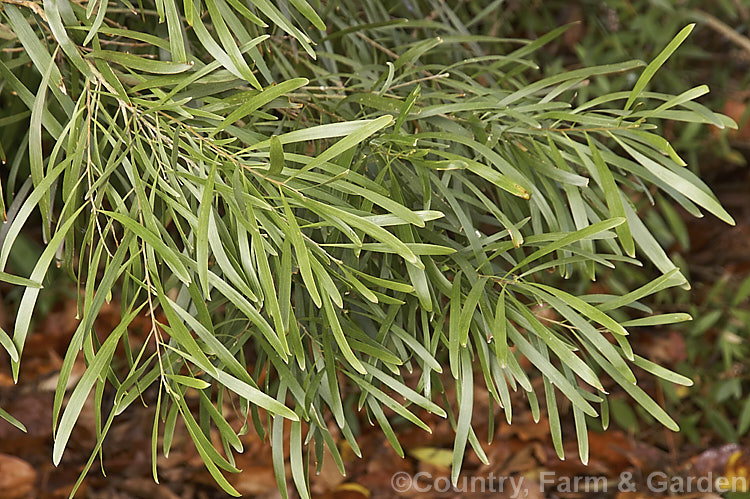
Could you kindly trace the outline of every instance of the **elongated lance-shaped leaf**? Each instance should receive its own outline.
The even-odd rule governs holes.
[[[54,62],[54,57],[55,53],[43,75],[32,109],[29,130],[29,158],[31,177],[34,183],[37,188],[45,176],[44,172],[42,146],[42,119],[48,87],[53,68],[56,69]],[[50,212],[51,207],[50,202],[50,196],[49,192],[44,192],[39,202],[39,207],[42,219],[43,237],[46,242],[50,236],[51,225]]]
[[[602,188],[604,192],[608,208],[610,212],[610,216],[614,218],[625,218],[626,216],[620,192],[616,184],[612,173],[602,158],[601,154],[588,135],[587,136],[588,143],[590,148],[593,161],[596,166]],[[615,230],[627,255],[633,257],[635,256],[635,245],[627,222],[626,222],[615,227]]]
[[[675,51],[681,45],[691,32],[696,24],[690,24],[682,29],[659,54],[654,60],[650,62],[644,70],[631,91],[623,109],[628,110],[640,95],[658,70]]]
[[[312,270],[310,262],[311,257],[306,245],[303,235],[298,225],[294,214],[282,194],[282,199],[288,224],[288,231],[287,236],[291,241],[294,248],[297,261],[300,271],[308,293],[317,307],[321,307],[322,301]]]
[[[374,119],[369,123],[340,140],[335,144],[331,146],[307,164],[301,171],[305,171],[310,170],[330,160],[362,142],[374,133],[383,128],[389,125],[393,122],[393,116],[387,115]]]
[[[26,288],[19,304],[14,330],[13,341],[18,358],[11,363],[14,380],[18,380],[20,365],[20,359],[29,329],[34,309],[40,290],[37,286]],[[85,206],[81,206],[78,210],[59,227],[38,260],[29,278],[33,281],[40,281],[47,272],[56,252],[66,233],[74,223]]]
[[[458,272],[454,277],[451,289],[450,300],[449,323],[448,339],[449,343],[449,361],[451,372],[455,380],[459,378],[460,370],[460,333],[459,329],[461,310],[461,283],[462,273]]]
[[[97,380],[109,366],[110,362],[120,338],[126,331],[139,309],[136,309],[129,314],[111,333],[102,345],[94,358],[93,362],[89,365],[73,391],[57,428],[53,449],[53,461],[55,465],[59,464],[71,433],[86,400],[90,392]]]
[[[279,175],[284,167],[284,155],[283,146],[277,136],[272,136],[270,140],[270,161],[269,174]]]
[[[208,276],[209,257],[208,252],[210,238],[217,238],[219,234],[213,233],[209,234],[209,225],[211,213],[213,206],[215,177],[217,170],[217,164],[213,163],[208,173],[202,194],[198,217],[198,225],[196,229],[196,258],[198,266],[198,274],[204,296],[208,300],[210,300],[210,294]]]
[[[459,415],[456,424],[456,435],[453,450],[453,456],[451,468],[451,482],[455,487],[457,484],[463,461],[465,449],[471,427],[471,420],[473,412],[473,397],[474,393],[473,376],[473,368],[470,355],[468,349],[462,349],[460,360],[461,366],[460,387]]]
[[[588,237],[618,226],[625,222],[625,218],[614,218],[602,221],[561,237],[555,241],[535,251],[522,260],[511,269],[508,273],[509,274],[519,269],[541,257],[559,249]]]
[[[251,96],[224,119],[217,127],[212,130],[213,135],[223,130],[237,121],[244,118],[273,100],[308,84],[309,80],[302,78],[294,78],[269,87],[257,94]]]

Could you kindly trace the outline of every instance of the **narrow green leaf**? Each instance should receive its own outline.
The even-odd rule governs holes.
[[[220,465],[236,472],[239,471],[229,465],[223,457],[214,449],[213,445],[200,430],[184,400],[180,398],[179,402],[184,421],[197,450],[209,472],[216,482],[225,492],[234,497],[240,497],[241,495],[225,478],[217,466],[217,462]]]
[[[458,326],[458,331],[459,341],[462,347],[466,347],[468,339],[470,326],[478,303],[484,291],[488,278],[480,278],[473,285],[465,301],[460,314]]]
[[[134,70],[157,74],[176,74],[185,72],[192,68],[193,64],[189,62],[187,63],[156,60],[125,53],[107,50],[93,50],[87,57],[99,59],[115,63]]]
[[[358,372],[362,374],[367,374],[366,369],[354,354],[341,327],[338,316],[332,305],[331,299],[326,294],[322,301],[323,309],[328,323],[331,328],[332,332],[342,354],[349,364]]]
[[[493,324],[492,332],[495,344],[495,349],[499,365],[504,368],[506,365],[508,354],[507,326],[506,311],[505,296],[506,290],[504,285],[498,297]]]
[[[5,282],[14,285],[41,289],[43,287],[41,283],[28,279],[3,272],[0,272],[0,282]]]
[[[626,321],[622,323],[623,326],[632,327],[646,327],[650,326],[670,324],[692,320],[692,317],[686,313],[671,313],[667,314],[662,314]]]
[[[269,87],[259,93],[251,96],[236,109],[229,114],[219,125],[213,128],[210,135],[213,136],[239,120],[244,118],[273,100],[308,84],[309,80],[302,78],[294,78]],[[275,139],[280,141],[279,136]]]
[[[186,267],[182,262],[179,253],[169,247],[163,242],[161,238],[131,218],[121,214],[109,211],[103,210],[99,212],[114,219],[123,225],[125,229],[132,232],[157,252],[164,260],[164,261],[181,281],[186,284],[190,283],[191,279]]]
[[[617,370],[613,369],[609,363],[605,362],[603,358],[595,350],[591,350],[590,353],[610,376],[643,408],[666,427],[673,431],[679,431],[679,425],[651,398],[639,387],[622,377]]]
[[[12,363],[12,368],[14,380],[18,379],[20,358],[30,326],[31,320],[40,289],[35,287],[26,287],[17,309],[13,340],[18,356],[17,360]],[[54,256],[66,233],[72,226],[83,209],[83,205],[69,217],[57,230],[38,259],[29,278],[32,281],[40,281],[47,273]]]
[[[55,433],[53,449],[53,461],[56,466],[59,464],[73,428],[88,397],[91,390],[99,377],[109,368],[110,362],[121,336],[126,332],[128,326],[136,314],[136,310],[120,323],[109,335],[89,365],[73,391]]]
[[[593,161],[596,166],[602,189],[604,192],[608,208],[610,213],[610,217],[617,218],[626,218],[620,191],[615,182],[614,177],[602,158],[598,149],[587,133],[587,138]],[[626,222],[615,227],[615,230],[627,255],[631,257],[635,257],[635,245],[627,222]]]
[[[27,432],[26,427],[18,420],[6,411],[0,407],[0,417],[9,423],[25,433]]]
[[[687,37],[695,26],[694,22],[681,30],[659,54],[653,61],[648,64],[634,86],[624,106],[624,110],[628,110],[640,95],[658,70],[683,42]]]
[[[306,18],[318,29],[322,31],[326,31],[326,25],[324,22],[306,0],[290,0],[290,3]]]
[[[13,362],[18,362],[19,358],[19,354],[17,349],[10,336],[0,327],[0,344],[6,351],[10,357]]]
[[[283,146],[277,136],[275,135],[270,138],[270,163],[269,174],[274,175],[280,174],[284,166],[284,155]]]
[[[167,28],[168,28],[171,55],[174,62],[183,63],[187,63],[187,58],[182,30],[183,29],[179,15],[179,12],[176,4],[176,0],[162,0],[165,8]],[[102,0],[102,5],[105,6],[107,0]]]
[[[693,381],[688,378],[652,362],[640,356],[635,355],[633,361],[635,365],[656,376],[670,382],[685,386],[693,386]]]
[[[296,217],[289,206],[282,194],[282,200],[289,229],[288,228],[287,236],[291,241],[294,248],[301,275],[307,291],[315,304],[320,309],[322,302],[313,274],[312,267],[310,261],[311,257],[306,246],[303,235],[297,223]]]
[[[60,47],[67,57],[81,74],[88,79],[94,79],[94,75],[89,66],[82,57],[76,44],[69,38],[61,17],[61,10],[72,8],[68,5],[68,0],[44,0],[44,10],[47,17],[46,21],[53,35]]]
[[[468,349],[462,349],[460,358],[461,368],[461,376],[459,377],[460,389],[459,414],[456,426],[456,434],[454,442],[451,472],[451,482],[455,487],[457,484],[464,457],[465,449],[471,426],[471,420],[473,412],[473,395],[474,391],[473,376],[473,367]]]
[[[290,448],[290,465],[292,473],[292,477],[300,497],[300,499],[309,499],[308,487],[305,470],[303,465],[302,452],[301,421],[293,421],[291,425],[289,444]]]
[[[449,342],[449,363],[452,375],[454,379],[459,379],[460,369],[460,343],[459,326],[461,310],[461,280],[462,274],[460,270],[454,277],[451,289],[450,296],[449,323],[449,332],[448,336]]]
[[[284,454],[284,419],[279,416],[275,416],[272,420],[271,436],[272,462],[278,490],[284,499],[288,499],[288,494],[286,480],[286,472]],[[281,390],[283,387],[283,382],[280,387],[279,399],[283,399],[283,395],[287,392]]]
[[[35,187],[39,186],[45,176],[43,161],[42,142],[42,118],[45,107],[45,102],[49,81],[52,74],[52,69],[56,68],[53,57],[43,75],[31,112],[29,128],[29,161],[32,181]],[[50,236],[51,224],[50,215],[50,196],[49,192],[45,192],[39,202],[39,207],[42,220],[43,236],[45,243]]]
[[[308,163],[303,169],[296,173],[293,177],[299,175],[299,173],[313,169],[331,160],[351,148],[361,143],[370,136],[379,130],[389,125],[393,122],[393,118],[390,114],[374,119],[369,123],[343,138],[328,148]]]
[[[198,225],[196,229],[196,260],[198,267],[198,275],[205,299],[210,301],[210,291],[208,279],[208,263],[209,257],[208,253],[209,243],[209,238],[219,238],[218,233],[209,234],[209,224],[211,212],[213,208],[214,192],[214,186],[217,169],[217,165],[214,161],[209,171],[202,193],[198,216]]]
[[[535,283],[534,286],[538,287],[563,300],[564,302],[584,315],[597,322],[608,329],[613,333],[625,336],[628,335],[627,330],[615,320],[604,313],[598,308],[590,304],[571,294],[554,287],[538,283]]]
[[[205,389],[211,386],[210,384],[203,380],[196,378],[182,375],[170,374],[165,374],[165,377],[185,386],[201,390]]]
[[[533,252],[512,268],[508,273],[509,274],[523,267],[529,263],[543,256],[588,237],[613,228],[625,222],[625,218],[611,218],[613,219],[604,220],[564,236],[554,242],[547,245]]]

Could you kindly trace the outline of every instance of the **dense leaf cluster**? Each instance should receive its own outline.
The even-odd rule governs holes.
[[[688,170],[655,125],[662,119],[730,126],[734,123],[694,101],[708,91],[704,85],[675,96],[645,91],[650,79],[690,32],[687,26],[648,66],[638,60],[584,68],[539,78],[533,53],[564,30],[557,30],[530,42],[483,35],[482,20],[440,2],[327,2],[246,0],[157,0],[133,5],[128,1],[4,0],[0,28],[0,134],[5,165],[1,200],[7,219],[0,232],[0,279],[25,287],[12,334],[0,333],[16,376],[35,303],[51,264],[62,265],[79,285],[81,320],[66,355],[54,401],[55,463],[59,461],[86,399],[93,392],[98,410],[104,413],[93,461],[112,422],[150,386],[158,391],[153,448],[155,478],[158,435],[167,454],[178,416],[183,420],[211,474],[227,492],[235,492],[220,471],[237,471],[231,453],[243,450],[238,434],[253,428],[271,440],[279,487],[285,492],[284,423],[291,424],[289,458],[293,480],[302,497],[307,497],[304,441],[320,464],[326,446],[343,471],[329,420],[358,454],[352,422],[361,410],[378,423],[397,452],[403,453],[391,425],[395,414],[429,432],[419,413],[427,411],[449,418],[456,429],[452,479],[457,479],[467,445],[487,461],[471,424],[475,383],[483,383],[511,422],[511,391],[524,391],[537,418],[543,396],[555,447],[562,458],[559,401],[571,402],[581,458],[587,460],[586,414],[608,424],[609,414],[602,378],[609,376],[667,428],[678,425],[636,384],[633,365],[676,384],[690,381],[632,353],[625,328],[685,321],[685,313],[635,318],[626,309],[649,312],[638,300],[667,287],[687,283],[638,215],[654,196],[667,196],[697,216],[704,210],[732,222],[705,184]],[[570,280],[599,278],[616,265],[641,264],[637,257],[654,265],[663,275],[635,290],[578,296]],[[38,212],[45,249],[29,276],[19,277],[6,267],[18,236],[32,227]],[[641,71],[634,87],[578,103],[577,90],[594,78],[626,71]],[[92,326],[104,303],[115,297],[122,305],[122,322],[100,345]],[[135,316],[146,312],[153,325],[145,342],[134,342],[128,329]],[[64,403],[73,365],[81,350],[88,368]],[[222,409],[229,404],[248,424],[232,429]],[[208,430],[218,428],[227,457],[213,447]],[[448,406],[445,384],[456,384],[458,408]],[[125,346],[126,366],[112,361],[119,344]],[[534,390],[534,372],[543,376],[543,394]],[[103,403],[105,390],[113,390],[113,405]],[[199,409],[184,395],[196,391]],[[556,318],[537,313],[541,307],[553,310]],[[535,372],[520,367],[524,356]]]

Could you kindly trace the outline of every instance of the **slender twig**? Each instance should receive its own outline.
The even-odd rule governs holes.
[[[718,32],[750,55],[750,38],[743,35],[719,19],[712,15],[703,11],[697,9],[690,12],[689,16],[699,21],[704,22],[706,26]]]
[[[398,59],[398,54],[378,43],[360,32],[356,32],[356,36],[363,40],[373,47],[389,56],[394,59]]]
[[[402,83],[395,85],[393,85],[388,89],[391,90],[421,82],[426,81],[443,78],[447,78],[451,76],[450,73],[441,73],[432,75]]]
[[[26,7],[39,16],[46,22],[47,21],[46,16],[43,9],[41,5],[29,0],[0,0],[0,2],[10,4]]]

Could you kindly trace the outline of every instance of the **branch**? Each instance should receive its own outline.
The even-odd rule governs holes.
[[[736,45],[745,51],[750,55],[750,38],[747,37],[739,33],[733,28],[714,16],[701,10],[696,9],[690,12],[689,16],[699,21],[703,22],[710,28],[724,36]]]
[[[46,16],[42,7],[38,4],[29,0],[0,0],[0,2],[10,4],[26,7],[30,9],[34,13],[41,17],[45,22],[47,21]]]

